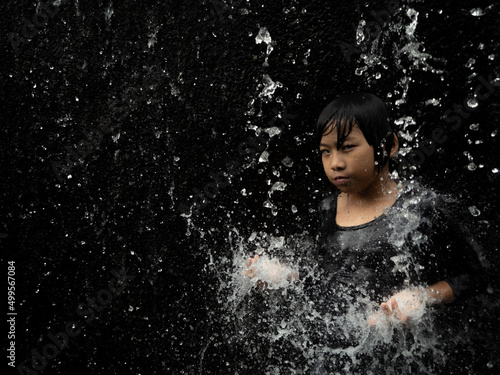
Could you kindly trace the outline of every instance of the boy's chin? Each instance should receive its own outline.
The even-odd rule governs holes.
[[[350,179],[346,179],[342,181],[335,180],[330,182],[339,190],[342,191],[352,190],[352,182]]]
[[[342,193],[347,194],[351,194],[353,193],[353,189],[348,186],[337,186],[335,185],[336,190]]]

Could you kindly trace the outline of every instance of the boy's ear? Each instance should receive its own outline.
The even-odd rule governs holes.
[[[393,158],[396,154],[399,149],[399,140],[396,133],[393,133],[394,139],[393,145],[390,151],[390,158]]]

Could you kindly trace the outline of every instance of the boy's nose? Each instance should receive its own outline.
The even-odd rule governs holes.
[[[336,171],[343,170],[345,167],[345,162],[342,157],[338,156],[340,155],[334,153],[331,157],[330,166],[331,169]]]

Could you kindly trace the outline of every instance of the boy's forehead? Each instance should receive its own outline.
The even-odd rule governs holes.
[[[337,125],[338,127],[338,122],[334,121],[336,122],[331,123],[325,128],[325,132],[322,137],[322,140],[326,138],[330,139],[331,140],[336,140],[338,136]],[[344,138],[347,139],[352,138],[360,136],[364,136],[361,130],[355,122],[352,126],[350,133]],[[340,126],[346,126],[345,124],[341,124]],[[344,129],[341,129],[341,133],[343,133]]]

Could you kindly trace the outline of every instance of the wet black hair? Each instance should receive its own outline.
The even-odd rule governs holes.
[[[387,108],[384,102],[378,97],[372,94],[366,93],[350,93],[342,96],[334,100],[327,105],[321,113],[318,119],[316,128],[317,144],[321,142],[322,137],[337,129],[337,149],[340,149],[344,141],[351,132],[354,125],[358,125],[369,145],[374,147],[374,158],[379,172],[389,161],[390,157],[389,153],[394,144],[394,136],[395,132],[392,124],[390,120]]]

